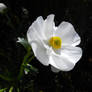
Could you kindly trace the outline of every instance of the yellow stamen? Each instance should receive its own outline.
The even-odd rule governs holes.
[[[51,46],[55,49],[60,49],[61,47],[61,45],[62,41],[60,37],[51,37],[49,41],[50,46]]]

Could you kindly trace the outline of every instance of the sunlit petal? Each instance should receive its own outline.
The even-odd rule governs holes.
[[[35,56],[43,65],[48,65],[49,59],[49,57],[47,53],[46,52],[46,48],[44,48],[44,46],[39,43],[35,42],[34,41],[31,45]]]
[[[61,51],[60,49],[60,53],[56,53],[52,54],[52,61],[50,61],[50,64],[58,69],[65,71],[69,71],[69,70],[73,69],[73,68],[77,62],[78,62],[82,55],[82,51],[81,48],[77,47],[64,47],[64,49],[63,47]]]
[[[47,15],[47,19],[45,19],[44,27],[44,31],[43,29],[45,35],[47,38],[48,40],[52,35],[53,37],[54,29],[55,31],[54,26],[55,26],[54,21],[54,15],[52,14],[48,16]]]
[[[72,24],[67,22],[62,22],[57,29],[55,33],[55,35],[61,37],[62,41],[62,45],[66,45],[64,46],[69,45],[74,46],[79,45],[79,44],[81,40],[79,36],[76,32]]]

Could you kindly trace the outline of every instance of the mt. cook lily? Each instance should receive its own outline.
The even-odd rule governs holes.
[[[48,16],[46,16],[48,17],[44,20],[41,16],[36,19],[29,28],[27,32],[27,38],[29,43],[32,47],[32,49],[36,58],[44,65],[48,66],[50,63],[51,67],[51,68],[53,72],[64,71],[68,71],[72,70],[77,62],[78,62],[82,55],[82,49],[78,47],[75,46],[79,45],[81,40],[78,34],[76,33],[74,28],[73,25],[68,22],[63,22],[57,27],[55,26],[54,21],[54,15],[52,14]]]

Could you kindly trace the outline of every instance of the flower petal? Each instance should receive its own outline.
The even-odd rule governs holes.
[[[82,52],[81,48],[77,47],[66,47],[62,48],[62,49],[60,54],[53,53],[51,58],[53,59],[50,60],[50,64],[56,68],[63,71],[69,71],[73,69],[75,65],[81,57],[82,56]]]
[[[52,66],[51,65],[51,70],[56,73],[58,73],[60,70]]]
[[[44,39],[44,36],[42,31],[43,29],[43,25],[44,21],[42,17],[40,17],[42,16],[38,17],[36,21],[35,20],[33,24],[32,22],[32,24],[29,28],[27,32],[27,36],[29,44],[31,41],[39,41],[40,39],[40,41]]]
[[[71,24],[67,22],[62,22],[57,29],[55,33],[57,37],[58,36],[61,37],[62,41],[62,45],[66,45],[73,46],[79,45],[79,44],[81,40],[79,36],[76,32],[72,24]]]
[[[54,14],[50,14],[52,15],[47,16],[47,19],[45,19],[44,28],[44,33],[48,40],[52,35],[53,37],[53,31],[55,30],[54,27],[55,27],[54,20]]]
[[[66,46],[68,47],[62,47],[61,54],[64,53],[65,53],[68,58],[70,59],[73,64],[75,64],[79,61],[82,56],[82,49],[79,47],[72,47]]]
[[[49,62],[48,57],[48,55],[46,53],[46,48],[44,47],[45,45],[44,40],[43,27],[44,21],[42,17],[38,17],[36,21],[34,21],[34,22],[29,28],[27,32],[27,36],[29,44],[32,46],[32,51],[33,49],[34,54],[39,61],[44,65],[48,65],[48,60]]]
[[[69,70],[73,69],[74,65],[75,64],[71,63],[71,61],[66,58],[65,55],[62,54],[62,56],[54,55],[52,55],[52,61],[50,61],[50,64],[54,67],[62,71],[71,71]]]
[[[47,53],[46,54],[46,49],[43,45],[38,42],[33,42],[32,44],[31,42],[32,49],[36,58],[44,65],[48,65],[49,57]]]

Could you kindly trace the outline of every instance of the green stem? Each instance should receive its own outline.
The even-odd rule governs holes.
[[[27,61],[28,57],[30,56],[30,52],[27,52],[27,53],[24,57],[23,61],[21,65],[20,70],[18,77],[18,80],[20,80],[23,75],[24,71],[24,66]]]
[[[33,56],[29,59],[28,60],[25,64],[26,64],[26,65],[32,61],[33,58],[34,60],[34,56]]]
[[[17,88],[17,92],[20,92],[19,88]]]

